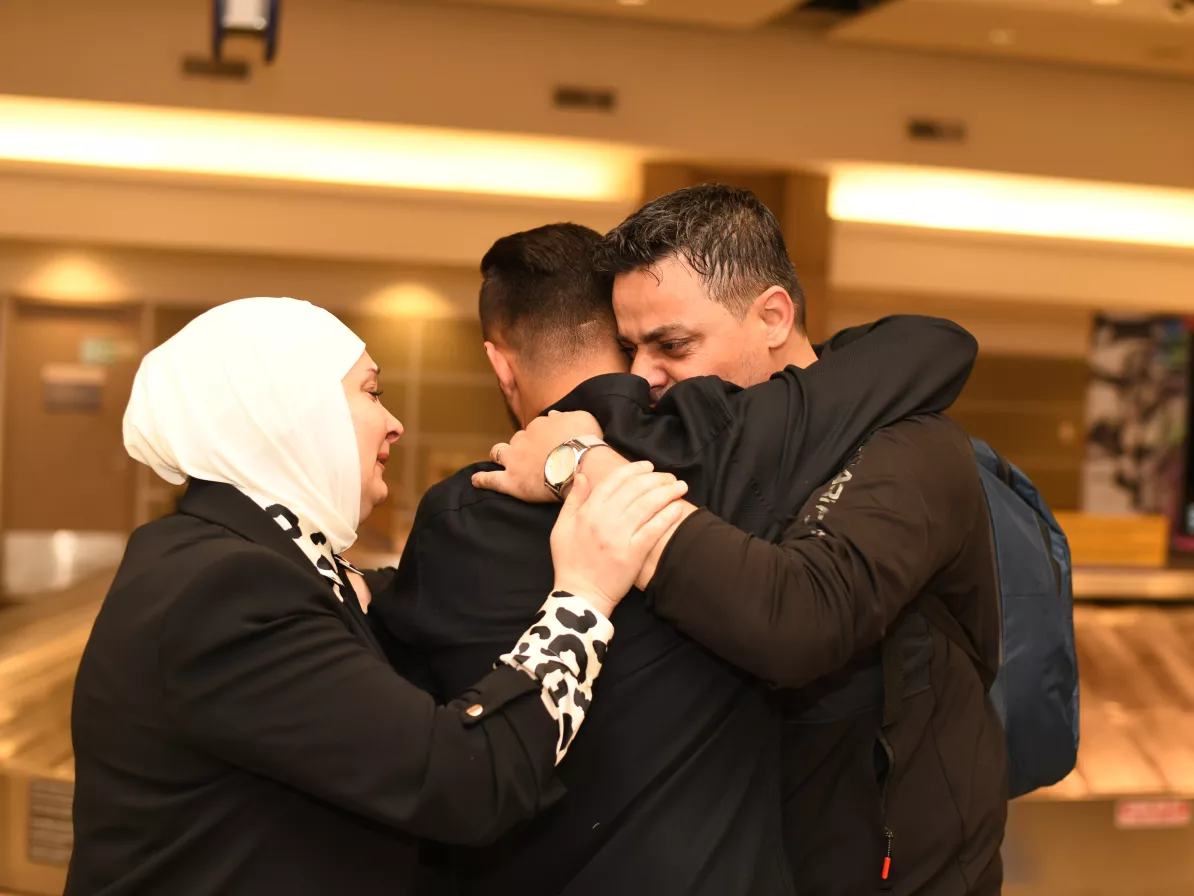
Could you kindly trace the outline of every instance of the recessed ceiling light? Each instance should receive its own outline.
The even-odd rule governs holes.
[[[619,5],[627,7],[639,7],[647,5],[648,0],[615,0]]]
[[[1117,6],[1121,4],[1123,0],[1092,0],[1092,4],[1100,6]]]
[[[1006,46],[1012,44],[1015,39],[1015,33],[1008,29],[992,29],[989,34],[989,38],[992,43],[998,46]]]

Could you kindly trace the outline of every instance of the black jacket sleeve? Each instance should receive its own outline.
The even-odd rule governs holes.
[[[977,353],[977,343],[967,331],[946,320],[916,316],[893,316],[842,332],[821,348],[820,361],[806,369],[789,367],[762,384],[744,390],[712,377],[694,378],[675,385],[652,411],[627,407],[631,401],[607,402],[593,409],[610,443],[632,457],[648,459],[689,482],[689,499],[730,520],[752,534],[772,540],[780,535],[793,510],[804,502],[815,487],[833,475],[867,437],[880,428],[913,414],[941,412],[951,405],[966,384]]]
[[[563,792],[553,775],[558,727],[542,703],[540,682],[512,668],[501,667],[445,707],[406,681],[348,631],[316,581],[286,559],[250,547],[208,567],[173,604],[164,621],[159,660],[164,699],[173,722],[185,736],[227,762],[414,835],[453,843],[482,844],[545,807]],[[476,704],[484,708],[475,718],[465,711]]]
[[[703,511],[690,516],[677,530],[666,549],[646,594],[656,612],[733,664],[778,686],[798,687],[844,666],[858,651],[877,642],[905,605],[957,554],[972,531],[975,506],[981,506],[981,485],[968,439],[959,426],[941,417],[930,416],[904,420],[873,435],[850,464],[809,499],[776,545],[751,536]]]

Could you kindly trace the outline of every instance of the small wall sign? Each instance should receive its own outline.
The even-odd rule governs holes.
[[[46,411],[56,412],[98,413],[102,408],[103,389],[107,376],[106,369],[98,366],[56,363],[44,365],[40,370],[43,388],[43,403]]]
[[[1166,798],[1148,799],[1118,800],[1115,805],[1115,826],[1120,829],[1159,829],[1188,827],[1191,822],[1191,803],[1187,800]]]

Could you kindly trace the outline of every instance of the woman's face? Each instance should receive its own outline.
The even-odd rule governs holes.
[[[342,381],[354,426],[358,446],[361,474],[361,493],[360,522],[364,521],[376,506],[385,500],[389,491],[384,479],[385,466],[389,458],[391,445],[401,437],[403,430],[402,424],[385,409],[380,400],[379,369],[365,351]]]

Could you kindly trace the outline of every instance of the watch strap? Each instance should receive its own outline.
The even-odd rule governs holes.
[[[580,435],[568,441],[581,446],[586,450],[596,447],[608,445],[602,438],[590,435]]]
[[[580,435],[564,442],[556,449],[567,446],[573,449],[575,461],[572,471],[565,479],[558,483],[554,483],[545,476],[545,483],[559,501],[564,501],[563,492],[574,480],[585,453],[594,448],[608,445],[602,438],[590,435]]]

